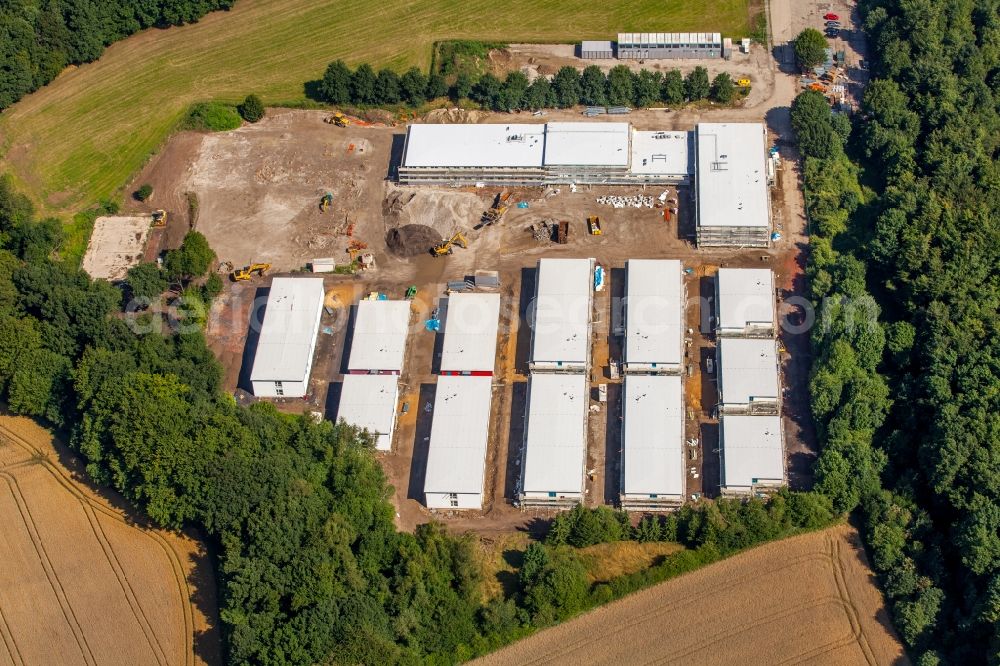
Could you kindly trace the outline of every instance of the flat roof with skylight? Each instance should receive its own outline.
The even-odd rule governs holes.
[[[632,132],[631,163],[630,171],[634,174],[670,175],[680,179],[686,178],[693,173],[692,154],[693,133],[685,131],[637,131]]]
[[[398,396],[398,375],[369,375],[349,374],[344,376],[338,410],[338,419],[342,419],[349,424],[366,430],[376,436],[376,449],[383,451],[391,450]]]
[[[530,376],[522,486],[522,494],[547,495],[555,499],[560,495],[582,497],[586,444],[586,425],[588,402],[588,384],[586,375],[552,374],[535,373]]]
[[[626,371],[650,371],[679,370],[682,354],[682,324],[683,302],[682,267],[680,260],[660,260],[630,259],[627,263],[625,357]]]
[[[425,493],[450,493],[477,494],[482,492],[489,430],[492,378],[484,376],[441,376],[437,383],[424,486]]]
[[[768,182],[765,164],[767,156],[764,125],[758,123],[700,123],[696,126],[698,221],[699,226],[744,227],[769,227],[769,211]]]
[[[533,305],[532,338],[530,365],[534,369],[566,370],[572,368],[582,372],[589,364],[590,334],[594,265],[594,259],[540,259],[536,273],[536,297]]]
[[[776,416],[723,415],[721,419],[720,432],[721,487],[724,494],[745,494],[761,487],[777,487],[785,484],[785,470],[781,418]]]
[[[348,365],[348,371],[382,371],[398,373],[402,370],[407,335],[409,330],[410,302],[405,300],[362,300],[357,306],[351,342],[351,348]]]
[[[485,373],[492,374],[495,365],[496,347],[500,305],[500,295],[492,293],[464,293],[456,292],[448,297],[445,310],[444,337],[440,367],[443,373]]]
[[[738,333],[757,328],[773,331],[775,318],[775,296],[773,272],[769,269],[731,268],[720,268],[716,277],[716,284],[718,319],[718,327],[721,333],[733,332]]]
[[[683,390],[680,376],[652,375],[628,375],[625,379],[623,403],[623,429],[622,472],[623,496],[643,496],[647,499],[683,500],[686,479],[683,454]]]
[[[325,293],[322,278],[299,278],[277,277],[272,280],[264,313],[264,319],[257,344],[250,378],[252,382],[308,382]]]

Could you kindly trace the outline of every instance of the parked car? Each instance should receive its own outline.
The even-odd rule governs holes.
[[[825,23],[826,27],[840,27],[840,22],[838,21],[828,21]]]
[[[839,30],[835,29],[828,29],[825,31],[825,35],[829,38],[834,38],[838,37],[840,33]]]

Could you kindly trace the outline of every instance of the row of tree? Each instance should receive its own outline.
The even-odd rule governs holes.
[[[415,67],[401,75],[390,69],[375,70],[365,63],[353,71],[339,59],[329,65],[317,87],[317,97],[322,101],[337,105],[381,106],[403,104],[414,107],[448,94],[455,102],[468,98],[484,107],[499,111],[534,110],[549,108],[569,108],[580,104],[646,107],[662,104],[676,105],[707,99],[728,104],[736,98],[738,90],[729,74],[721,73],[711,80],[705,67],[697,67],[684,77],[678,69],[664,73],[650,70],[633,71],[625,65],[617,65],[606,74],[597,66],[589,66],[581,71],[571,66],[562,67],[551,79],[541,75],[531,81],[520,71],[512,71],[502,80],[489,73],[475,78],[464,73],[458,74],[450,86],[441,74],[425,75]]]
[[[0,111],[25,95],[49,83],[68,65],[95,61],[108,45],[148,27],[178,25],[196,21],[209,11],[231,8],[235,0],[145,0],[138,2],[127,0],[31,0],[0,3]]]
[[[814,299],[825,300],[822,322],[813,335],[815,363],[811,379],[812,405],[824,446],[816,466],[817,488],[831,497],[837,510],[860,508],[865,518],[865,537],[899,631],[918,664],[1000,664],[1000,421],[1000,343],[997,313],[1000,308],[1000,190],[997,186],[996,159],[1000,129],[1000,25],[990,4],[950,0],[934,3],[893,0],[863,0],[859,5],[874,50],[875,75],[862,100],[862,119],[852,131],[816,93],[803,93],[791,108],[803,155],[807,206],[812,229],[809,273]]]

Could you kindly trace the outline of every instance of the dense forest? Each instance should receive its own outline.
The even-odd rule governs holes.
[[[148,27],[162,27],[194,22],[210,11],[230,8],[236,0],[6,0],[0,3],[0,111],[9,106],[25,95],[49,83],[68,65],[76,65],[94,61],[102,54],[106,46]]]
[[[1000,305],[1000,180],[996,162],[1000,136],[1000,22],[996,0],[863,0],[859,5],[873,51],[873,79],[865,93],[856,127],[830,112],[820,94],[804,93],[791,110],[802,153],[807,204],[812,232],[810,274],[813,299],[822,305],[813,337],[816,359],[811,380],[812,406],[825,445],[816,468],[818,489],[831,497],[838,512],[860,508],[865,519],[866,539],[899,631],[918,664],[1000,664],[1000,339],[997,322]]]
[[[541,75],[531,81],[519,70],[510,71],[503,80],[491,73],[478,74],[462,71],[446,79],[444,74],[434,72],[429,77],[414,67],[401,75],[386,67],[376,72],[369,64],[362,64],[353,70],[340,59],[329,65],[312,93],[318,100],[330,104],[380,107],[398,105],[418,107],[428,101],[448,96],[456,103],[469,99],[484,108],[505,112],[554,108],[570,108],[578,105],[647,107],[662,104],[677,105],[709,99],[715,102],[729,104],[750,88],[738,88],[729,74],[724,71],[711,80],[706,67],[696,67],[684,77],[678,69],[663,72],[645,69],[634,71],[625,65],[616,65],[606,74],[599,66],[591,65],[581,71],[572,66],[564,66],[550,79]]]

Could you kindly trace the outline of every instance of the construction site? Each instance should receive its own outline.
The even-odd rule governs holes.
[[[610,118],[570,122],[571,116],[507,127],[503,113],[484,118],[460,114],[427,118],[484,123],[380,125],[321,111],[270,110],[265,121],[227,133],[176,136],[139,176],[153,185],[170,222],[149,236],[147,256],[172,246],[192,227],[205,234],[230,279],[208,316],[207,339],[225,368],[227,386],[240,401],[269,400],[282,410],[355,423],[369,432],[391,483],[400,526],[407,530],[433,514],[460,527],[505,530],[577,501],[661,511],[721,493],[720,432],[715,373],[714,276],[720,267],[765,268],[774,272],[773,297],[792,295],[801,285],[797,177],[774,129],[742,121],[734,110],[710,115],[710,125],[691,118],[635,114],[626,123]],[[625,292],[630,261],[671,260],[677,281],[674,333],[677,350],[647,362],[634,354],[631,363],[673,368],[661,379],[626,372]],[[274,311],[274,279],[322,281],[323,296],[316,332],[295,331],[298,343],[286,349],[272,345],[267,311]],[[448,366],[441,353],[469,335],[461,321],[447,316],[449,301],[460,293],[498,298],[497,325],[475,343],[482,359],[493,349],[490,367]],[[580,282],[590,304],[572,316],[538,308],[539,259],[586,260],[590,277]],[[553,435],[568,436],[575,461],[566,478],[577,478],[550,503],[551,488],[538,489],[543,501],[529,502],[533,470],[553,467],[535,459],[528,441],[554,442]],[[782,404],[782,448],[791,467],[780,483],[799,481],[812,445],[794,400]],[[586,343],[576,359],[542,359],[538,323],[546,317],[557,338],[578,317]],[[628,442],[641,441],[644,427],[673,433],[669,442],[642,455],[671,464],[647,479],[629,475]],[[744,232],[732,243],[699,243],[699,209],[722,204],[716,215],[738,230],[747,218],[760,247],[750,249]],[[371,303],[406,309],[405,331],[397,318],[391,343],[360,315]],[[276,366],[256,372],[257,358],[267,348],[274,355],[310,353],[312,361],[279,380]],[[808,361],[784,350],[779,358],[784,387],[803,391]],[[413,157],[417,127],[422,136],[458,142],[422,168]],[[526,153],[525,167],[546,181],[483,182],[485,172],[503,173]],[[471,136],[515,157],[481,164],[460,144]],[[716,177],[730,178],[732,212],[714,191],[708,205],[699,194],[702,170],[706,184]],[[359,346],[398,348],[403,362],[356,361]],[[626,413],[628,396],[647,395],[652,409]],[[308,309],[319,308],[319,297],[307,290]],[[757,142],[721,139],[726,130]],[[461,459],[463,474],[449,474],[449,464]],[[571,373],[560,372],[560,362],[575,364]],[[781,350],[805,348],[792,339]],[[430,171],[437,182],[420,181]]]

